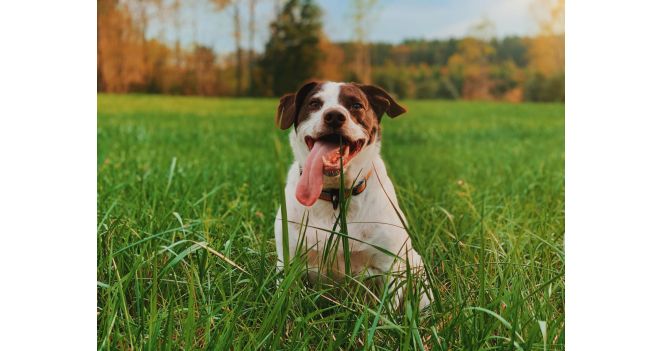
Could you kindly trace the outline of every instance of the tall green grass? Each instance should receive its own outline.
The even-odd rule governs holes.
[[[393,311],[383,298],[387,290],[372,296],[358,283],[308,286],[300,278],[305,268],[303,261],[294,259],[284,274],[277,271],[272,228],[282,185],[277,159],[291,160],[285,133],[277,133],[281,156],[276,157],[273,138],[275,100],[100,95],[98,118],[98,345],[100,349],[317,349],[559,350],[564,349],[564,105],[552,105],[417,101],[404,101],[410,112],[394,120],[384,119],[383,154],[409,226],[414,246],[423,257],[429,271],[435,301],[428,311],[416,311],[415,296],[408,296],[400,311]]]

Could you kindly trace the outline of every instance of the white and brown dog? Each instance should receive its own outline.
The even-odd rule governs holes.
[[[374,276],[400,276],[408,264],[412,271],[422,275],[423,261],[412,247],[397,200],[392,182],[388,178],[384,162],[380,156],[381,140],[380,122],[384,113],[393,118],[407,111],[380,87],[352,83],[312,82],[304,85],[297,92],[281,97],[276,116],[276,123],[283,131],[293,127],[289,137],[295,159],[288,172],[285,193],[288,217],[289,243],[283,243],[280,208],[276,216],[275,233],[279,269],[283,267],[283,244],[288,246],[289,252],[293,254],[299,246],[303,248],[309,269],[308,276],[316,277],[320,274],[335,279],[341,278],[345,272],[342,245],[337,245],[336,258],[330,266],[320,261],[338,216],[340,161],[341,155],[346,193],[352,195],[347,212],[351,270],[352,275],[362,273]],[[400,286],[395,293],[394,306],[399,304],[404,290]],[[422,293],[421,308],[429,304],[429,297]],[[391,255],[377,248],[386,249]]]

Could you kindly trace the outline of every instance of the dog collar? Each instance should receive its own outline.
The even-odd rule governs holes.
[[[334,210],[338,209],[340,197],[340,193],[339,189],[335,188],[329,189],[323,189],[319,196],[319,199],[331,202]],[[348,191],[345,195],[345,199],[351,196],[356,196],[360,194],[365,190],[367,185],[367,181],[371,175],[372,171],[370,170],[366,176],[355,184],[350,193]],[[299,166],[299,174],[302,174],[302,170]]]

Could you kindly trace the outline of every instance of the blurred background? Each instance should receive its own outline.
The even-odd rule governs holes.
[[[293,91],[303,82],[310,79],[323,79],[378,84],[401,98],[564,102],[564,0],[492,0],[438,1],[416,0],[403,1],[385,0],[97,0],[97,91],[107,93],[140,93],[178,95],[270,97]]]

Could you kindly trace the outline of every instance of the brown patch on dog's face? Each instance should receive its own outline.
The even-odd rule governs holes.
[[[304,85],[295,93],[286,94],[280,98],[280,102],[276,114],[276,125],[283,130],[289,129],[293,124],[296,127],[309,116],[314,105],[310,106],[310,97],[320,90],[321,84],[313,81]],[[317,109],[321,107],[320,104]]]
[[[306,96],[302,99],[300,109],[294,123],[295,128],[309,118],[311,114],[317,111],[322,107],[324,102],[320,98],[314,97],[324,84],[318,84],[308,92]]]
[[[371,105],[367,96],[355,83],[342,85],[340,89],[339,100],[340,104],[348,110],[353,121],[362,127],[367,135],[369,136],[367,143],[368,145],[375,141],[380,140],[381,134],[379,119]]]
[[[379,121],[380,121],[384,113],[393,118],[394,118],[408,111],[400,105],[393,97],[380,87],[372,85],[355,84],[367,97]]]
[[[406,112],[406,109],[400,105],[384,90],[376,86],[370,85],[365,85],[353,83],[343,85],[340,89],[339,101],[350,113],[351,118],[364,129],[369,137],[368,144],[381,139],[381,133],[380,122],[384,112],[393,118]]]

